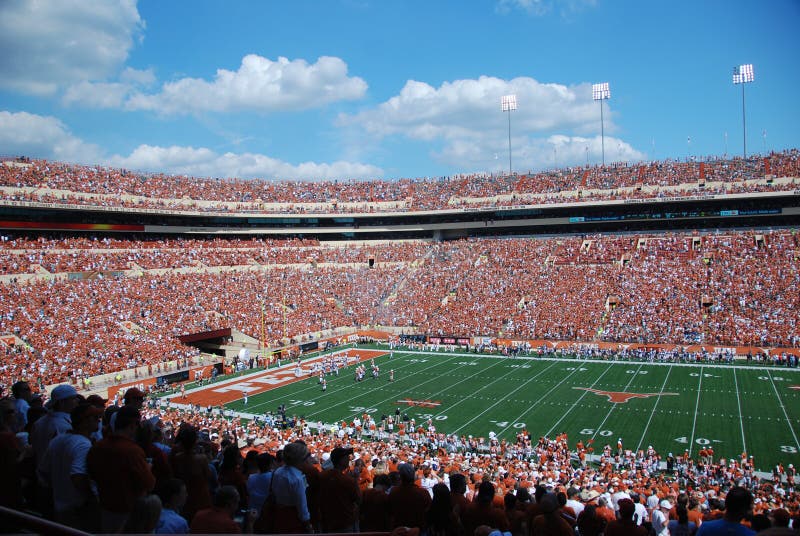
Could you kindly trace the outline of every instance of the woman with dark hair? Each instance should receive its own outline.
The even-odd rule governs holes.
[[[246,476],[243,471],[243,459],[237,446],[232,444],[225,448],[222,454],[222,461],[220,465],[218,480],[220,485],[231,485],[236,488],[240,498],[239,509],[246,509],[249,501]]]
[[[688,511],[685,505],[679,503],[676,508],[677,520],[671,520],[668,524],[668,528],[670,536],[694,536],[697,530],[697,525],[694,523],[689,521]]]
[[[175,445],[170,454],[169,460],[174,476],[182,480],[186,485],[188,496],[183,511],[186,518],[190,523],[193,516],[199,510],[211,507],[212,501],[209,485],[209,464],[206,455],[196,451],[198,436],[197,429],[192,425],[185,423],[180,428],[175,439]]]
[[[427,523],[427,532],[429,536],[457,536],[463,533],[463,528],[460,523],[459,517],[453,512],[449,488],[444,483],[437,483],[432,487],[433,497],[432,502],[426,515]]]

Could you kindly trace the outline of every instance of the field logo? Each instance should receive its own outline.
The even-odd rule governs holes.
[[[406,399],[399,400],[395,403],[400,404],[405,404],[410,406],[414,406],[426,408],[431,408],[436,407],[441,405],[441,401],[423,400],[413,400],[408,398]]]
[[[619,392],[605,391],[582,387],[572,387],[575,389],[587,391],[599,395],[608,397],[609,402],[614,403],[627,403],[629,399],[638,398],[645,398],[657,396],[668,395],[677,396],[679,393],[670,393],[666,392],[656,393],[637,393]]]
[[[800,385],[795,385],[797,386],[790,386],[789,389],[796,390],[800,390]]]

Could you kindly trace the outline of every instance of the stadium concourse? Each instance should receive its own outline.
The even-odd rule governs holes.
[[[503,238],[467,238],[444,242],[418,240],[331,244],[312,238],[197,238],[7,230],[0,241],[0,344],[3,393],[0,439],[0,505],[28,509],[80,530],[148,532],[158,525],[158,516],[183,509],[184,525],[226,521],[242,510],[267,508],[268,514],[245,515],[242,524],[295,515],[285,530],[350,531],[388,531],[400,526],[439,527],[441,522],[469,534],[479,521],[514,534],[535,534],[536,514],[558,512],[584,536],[596,534],[634,499],[640,522],[657,524],[686,510],[695,523],[723,516],[721,499],[738,486],[753,492],[756,502],[751,527],[780,526],[800,509],[794,467],[776,467],[775,475],[757,475],[750,455],[720,460],[707,448],[694,459],[646,450],[633,452],[610,445],[595,448],[564,435],[536,438],[521,430],[515,440],[480,444],[476,438],[447,436],[446,431],[408,430],[406,436],[374,437],[369,415],[330,429],[299,421],[290,426],[272,426],[202,407],[210,401],[190,388],[165,407],[145,401],[154,376],[208,367],[220,360],[181,340],[201,333],[243,333],[262,358],[278,350],[291,359],[302,346],[383,325],[409,335],[464,338],[509,347],[525,342],[553,347],[646,348],[669,360],[755,359],[770,367],[796,365],[800,340],[800,238],[794,228],[615,233]],[[321,210],[333,213],[414,211],[610,200],[642,200],[702,192],[742,195],[797,191],[800,154],[794,150],[760,157],[578,168],[514,177],[474,175],[445,179],[305,183],[195,179],[23,159],[0,166],[0,197],[7,206],[68,205],[84,211],[98,206],[132,212],[151,207],[173,211],[306,213]],[[277,506],[266,504],[263,474],[275,475]],[[290,500],[290,485],[302,472],[310,487]],[[134,369],[138,374],[117,402],[108,404]],[[358,484],[351,494],[332,492],[345,481]],[[99,391],[101,377],[113,379],[110,389]],[[564,494],[559,504],[547,491]]]

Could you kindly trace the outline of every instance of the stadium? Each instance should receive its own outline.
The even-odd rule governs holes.
[[[192,4],[189,15],[176,3],[111,0],[99,3],[0,3],[0,455],[0,532],[74,535],[122,533],[372,534],[376,536],[636,536],[797,535],[800,528],[800,365],[800,152],[796,137],[795,71],[782,72],[800,11],[779,1],[769,11],[734,2],[725,6],[626,6],[589,1],[503,0],[475,4],[334,2]],[[747,19],[771,38],[743,32],[730,44],[720,29]],[[735,60],[733,75],[714,70]]]
[[[423,196],[409,198],[406,184],[387,182],[341,184],[331,200],[330,183],[202,182],[186,177],[146,177],[120,170],[6,158],[2,171],[4,385],[26,380],[43,395],[62,382],[118,403],[130,387],[153,393],[156,416],[176,426],[189,415],[214,435],[235,437],[242,448],[269,449],[287,431],[366,445],[400,444],[408,448],[541,459],[541,449],[561,445],[575,463],[609,465],[616,471],[656,463],[732,463],[755,476],[800,462],[798,438],[798,289],[800,154],[794,150],[764,156],[560,170],[532,176],[478,176],[414,183]],[[268,197],[259,188],[269,188],[273,204],[227,200]],[[158,183],[170,184],[173,198],[159,197]],[[367,187],[383,201],[358,200]]]

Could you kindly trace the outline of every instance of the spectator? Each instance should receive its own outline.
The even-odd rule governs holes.
[[[267,452],[264,452],[257,455],[257,464],[258,472],[250,475],[247,481],[247,486],[249,501],[249,509],[257,511],[260,514],[265,501],[267,498],[271,485],[271,480],[276,461],[274,456]]]
[[[430,536],[459,536],[463,530],[459,517],[453,510],[451,502],[450,491],[444,483],[438,483],[433,486],[433,495],[430,507],[426,515],[427,533]]]
[[[11,393],[15,401],[15,405],[17,421],[15,431],[20,432],[24,430],[27,425],[27,416],[32,396],[32,391],[28,381],[16,381],[11,388]]]
[[[503,510],[495,507],[493,503],[495,495],[495,487],[490,481],[482,481],[479,486],[477,495],[474,500],[464,511],[460,513],[460,519],[466,534],[472,534],[478,526],[485,525],[505,531],[509,528],[507,519]]]
[[[198,452],[197,447],[198,436],[196,428],[188,423],[184,423],[180,428],[175,439],[175,445],[171,452],[169,460],[174,476],[182,480],[186,486],[188,494],[184,509],[185,517],[190,523],[197,510],[210,507],[212,503],[209,483],[210,477],[210,471],[208,458],[202,451]]]
[[[558,500],[555,494],[547,492],[542,498],[540,504],[540,514],[535,517],[529,531],[532,536],[574,536],[574,531],[571,525],[561,516],[559,511]]]
[[[160,498],[156,495],[151,494],[137,498],[132,511],[126,522],[122,532],[129,534],[144,534],[153,533],[159,521],[162,508],[162,504]]]
[[[353,449],[339,447],[332,449],[330,457],[333,467],[322,472],[319,478],[319,503],[321,515],[321,532],[358,532],[358,507],[361,502],[361,491],[352,473],[349,472],[350,464],[350,457],[353,453]]]
[[[722,535],[729,536],[753,536],[756,532],[740,523],[746,516],[752,513],[754,500],[753,496],[747,489],[740,487],[733,487],[727,494],[725,500],[725,509],[724,518],[719,520],[704,522],[697,532],[697,536],[718,536]]]
[[[612,521],[606,526],[605,532],[605,536],[647,536],[647,530],[643,527],[637,524],[634,519],[634,515],[636,511],[635,505],[632,499],[623,498],[618,503],[619,511],[618,509],[619,518]],[[678,536],[671,532],[671,536]]]
[[[78,394],[73,386],[63,384],[55,387],[51,392],[50,398],[47,404],[48,412],[34,423],[30,438],[30,442],[33,449],[37,466],[40,464],[50,442],[54,437],[72,429],[70,418],[70,412],[78,405]]]
[[[694,536],[694,535],[698,528],[695,522],[689,521],[688,509],[682,504],[678,504],[676,508],[677,520],[669,520],[668,527],[670,536]]]
[[[187,534],[189,531],[189,526],[185,518],[180,514],[186,502],[188,495],[186,487],[183,481],[177,478],[170,478],[162,483],[159,489],[159,497],[161,498],[162,506],[161,512],[154,532],[157,534]]]
[[[139,411],[131,406],[121,408],[117,413],[116,425],[111,435],[96,443],[89,451],[87,458],[87,465],[90,476],[97,486],[101,511],[101,532],[109,533],[116,532],[122,529],[132,512],[137,500],[152,490],[155,483],[150,467],[141,448],[134,442],[140,419]]]
[[[103,410],[83,401],[70,412],[72,426],[71,430],[54,438],[50,443],[37,469],[40,479],[52,492],[55,520],[63,524],[89,532],[96,532],[100,529],[98,521],[100,516],[99,504],[91,483],[87,467],[87,456],[92,444],[90,437],[97,429]]]
[[[362,503],[360,511],[360,530],[363,532],[375,531],[373,532],[388,532],[390,529],[389,505],[388,492],[391,485],[391,481],[388,474],[384,473],[375,475],[373,482],[373,487],[363,491]]]
[[[271,493],[275,498],[274,520],[272,530],[277,533],[313,533],[313,528],[307,502],[306,491],[306,480],[300,467],[310,455],[305,444],[293,442],[286,445],[283,450],[283,457],[284,465],[273,472]],[[262,518],[268,514],[266,507],[262,512]]]
[[[416,471],[413,465],[409,463],[400,463],[397,468],[400,479],[400,485],[392,487],[389,496],[390,528],[394,528],[402,526],[417,528],[421,530],[425,529],[425,515],[432,501],[430,494],[415,484]]]
[[[248,533],[252,532],[255,515],[253,511],[247,511],[243,520],[244,524],[244,530],[234,519],[240,500],[237,490],[234,486],[226,485],[219,487],[214,497],[213,506],[199,511],[193,518],[190,527],[191,534],[239,534],[243,532]]]

